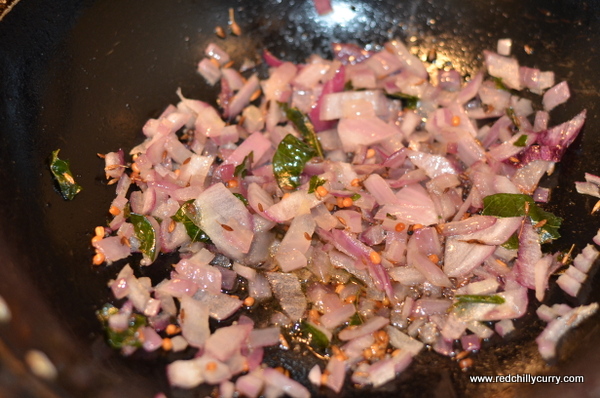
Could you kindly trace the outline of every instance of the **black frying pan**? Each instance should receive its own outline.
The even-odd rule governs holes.
[[[128,149],[140,141],[144,120],[158,115],[166,105],[176,101],[175,89],[180,86],[186,96],[212,101],[216,92],[193,71],[205,45],[216,38],[212,32],[216,25],[227,26],[227,8],[234,7],[244,34],[221,42],[239,64],[244,57],[254,57],[264,46],[280,57],[299,62],[314,51],[328,57],[331,41],[350,41],[361,45],[378,44],[396,36],[427,52],[433,48],[449,57],[465,75],[480,67],[482,49],[494,49],[498,38],[512,37],[515,56],[525,65],[555,70],[559,79],[567,79],[572,88],[572,100],[552,113],[555,123],[566,120],[587,107],[589,117],[582,133],[555,172],[543,185],[554,189],[549,209],[564,217],[563,237],[552,249],[568,249],[573,243],[582,249],[600,226],[598,215],[589,215],[595,200],[575,193],[573,181],[582,180],[584,171],[600,173],[599,113],[600,61],[597,44],[600,38],[600,2],[562,1],[389,0],[333,0],[334,15],[318,18],[310,1],[158,0],[83,1],[21,0],[0,24],[0,295],[5,298],[14,314],[10,323],[0,325],[0,395],[24,397],[151,397],[160,390],[173,397],[203,397],[208,390],[170,391],[164,376],[165,359],[159,354],[123,358],[107,347],[94,311],[111,297],[105,283],[118,272],[118,266],[91,268],[90,238],[95,225],[103,225],[114,189],[105,185],[101,161],[95,155],[121,148]],[[518,332],[506,341],[492,339],[475,357],[473,369],[462,373],[455,362],[434,353],[423,353],[397,380],[376,390],[345,388],[343,396],[390,396],[427,397],[600,396],[599,332],[597,316],[569,335],[555,364],[547,365],[539,358],[534,340],[544,325],[531,314],[517,322]],[[476,385],[468,382],[468,375],[520,373],[586,375],[584,385],[536,386],[501,384]],[[56,191],[46,163],[51,151],[60,148],[85,190],[72,202],[64,202]],[[57,366],[60,376],[52,383],[32,376],[23,363],[24,353],[31,348],[43,350]],[[269,353],[268,363],[286,366],[293,376],[306,383],[306,372],[316,360],[308,355]],[[585,303],[599,299],[597,276],[592,278],[581,298]],[[139,273],[162,279],[169,264],[167,259]],[[578,303],[553,289],[547,302]],[[312,390],[315,395],[334,396],[332,392]],[[527,54],[525,44],[534,52]]]

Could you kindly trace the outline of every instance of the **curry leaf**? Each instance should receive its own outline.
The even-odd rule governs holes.
[[[158,235],[157,232],[151,223],[147,216],[131,213],[130,216],[130,220],[134,227],[136,237],[140,242],[139,250],[153,261],[155,260],[158,255],[157,248],[157,239]]]
[[[514,146],[519,147],[524,147],[526,146],[527,138],[528,138],[526,134],[522,134],[513,144]]]
[[[235,167],[234,172],[234,176],[244,178],[247,174],[253,161],[253,157],[254,153],[252,150],[243,160],[242,162]]]
[[[390,93],[386,94],[387,97],[393,99],[399,99],[402,101],[404,108],[412,109],[416,109],[418,106],[419,98],[415,96],[407,94],[401,92],[397,92],[395,93]]]
[[[318,351],[322,351],[326,350],[329,345],[329,340],[325,334],[315,326],[310,323],[311,322],[303,321],[300,324],[300,333],[306,341],[309,346]]]
[[[246,206],[250,205],[249,204],[248,200],[241,194],[239,193],[233,193],[233,195],[239,199]]]
[[[279,103],[286,116],[294,125],[301,134],[305,142],[314,149],[317,157],[324,157],[323,151],[314,128],[307,115],[306,115],[294,107],[290,107],[287,103]]]
[[[498,295],[456,295],[455,298],[457,301],[457,303],[476,303],[497,304],[502,304],[506,301],[502,296]]]
[[[82,187],[76,183],[70,170],[70,165],[68,160],[61,160],[58,156],[60,149],[52,152],[50,167],[52,173],[59,186],[61,194],[65,200],[71,200],[81,191]]]
[[[112,348],[119,349],[126,347],[134,347],[138,348],[142,346],[142,336],[139,329],[146,325],[146,318],[139,314],[132,314],[129,318],[128,327],[123,330],[116,330],[110,327],[108,323],[110,316],[119,313],[118,309],[110,304],[106,304],[101,310],[97,311],[97,316],[102,323],[106,331],[108,342]]]
[[[522,194],[514,194],[503,193],[486,196],[484,199],[484,208],[482,214],[500,217],[510,217],[529,216],[533,224],[541,224],[538,228],[540,236],[541,243],[545,243],[560,237],[559,231],[562,221],[562,219],[549,212],[545,211],[538,206],[530,196]]]
[[[307,145],[289,133],[279,144],[273,158],[273,171],[279,186],[283,189],[287,189],[296,188],[300,183],[300,177],[305,165],[310,159],[314,157],[315,153],[312,148]]]
[[[507,117],[511,120],[512,124],[519,130],[521,129],[521,123],[513,108],[511,107],[510,107],[506,109],[506,113]],[[518,146],[525,146],[525,140],[522,145],[517,145],[516,143],[513,145]],[[524,139],[522,135],[519,139],[520,140]],[[525,139],[526,141],[526,137],[525,135]]]
[[[174,221],[183,223],[188,235],[193,242],[201,241],[202,242],[210,242],[210,238],[208,236],[200,227],[200,215],[196,207],[193,199],[185,202],[172,218]]]
[[[324,185],[327,181],[315,175],[310,178],[309,185],[308,193],[314,193],[316,189],[320,186]]]

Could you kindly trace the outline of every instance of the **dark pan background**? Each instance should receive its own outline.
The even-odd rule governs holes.
[[[110,298],[106,284],[123,264],[94,268],[90,265],[93,252],[89,244],[95,225],[104,225],[114,188],[106,186],[98,153],[130,148],[142,140],[141,127],[148,118],[157,116],[168,104],[177,102],[175,91],[180,86],[186,96],[212,102],[216,92],[194,70],[207,43],[216,40],[231,53],[239,66],[244,57],[255,57],[265,47],[278,56],[299,63],[313,51],[329,57],[331,41],[345,41],[375,46],[397,36],[427,53],[433,47],[465,75],[480,68],[482,49],[495,49],[498,38],[513,38],[513,53],[523,65],[554,70],[558,80],[569,80],[572,100],[552,112],[552,121],[559,124],[587,107],[589,117],[581,135],[551,177],[542,184],[554,189],[548,209],[565,218],[561,239],[552,249],[584,248],[600,226],[598,215],[589,215],[596,199],[575,193],[573,181],[582,181],[584,172],[600,173],[599,70],[600,9],[598,1],[500,0],[492,1],[458,0],[401,1],[333,0],[334,14],[318,18],[310,1],[158,0],[82,1],[22,0],[0,23],[0,293],[12,309],[12,322],[0,325],[0,396],[35,397],[151,397],[160,390],[172,397],[203,397],[208,390],[169,391],[164,375],[164,358],[159,354],[123,358],[107,347],[94,311]],[[460,372],[456,362],[425,351],[397,380],[376,390],[347,388],[342,396],[467,397],[567,397],[600,396],[599,315],[568,335],[557,363],[547,365],[540,359],[534,339],[545,326],[532,314],[516,322],[520,329],[506,341],[492,338],[474,358],[472,370]],[[526,373],[587,376],[585,384],[540,385],[533,387],[522,384],[470,384],[468,375]],[[84,190],[71,202],[64,201],[56,191],[47,164],[51,151],[60,148]],[[59,369],[58,379],[51,384],[31,376],[21,359],[30,347],[45,351]],[[268,363],[282,363],[302,382],[315,360],[301,353],[269,353]],[[233,6],[244,36],[218,40],[213,33],[215,25],[227,26],[227,9]],[[165,275],[170,259],[163,259],[158,265],[135,272],[158,280]],[[584,304],[598,299],[598,277],[592,276],[580,298]],[[546,302],[579,303],[553,288]],[[334,396],[333,392],[312,390],[315,395]],[[525,45],[534,51],[527,55]]]

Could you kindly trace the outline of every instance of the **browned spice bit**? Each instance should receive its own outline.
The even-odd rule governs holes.
[[[262,92],[261,89],[258,89],[251,95],[250,100],[251,102],[254,101],[259,98]]]
[[[173,232],[176,226],[176,222],[173,220],[171,220],[168,227],[168,231],[169,233]]]
[[[515,164],[518,164],[519,163],[519,159],[513,156],[512,156],[508,158],[509,161]]]
[[[369,255],[369,259],[370,259],[372,263],[376,264],[380,264],[381,262],[381,256],[378,252],[374,251],[371,251]]]
[[[105,261],[105,257],[104,254],[98,251],[96,251],[96,253],[93,258],[93,261],[92,261],[94,265],[100,265]]]
[[[570,261],[572,253],[575,247],[574,243],[569,250],[569,252],[564,255],[561,261],[561,264],[565,265]]]
[[[244,306],[249,307],[253,306],[255,303],[255,299],[252,297],[250,296],[243,300],[243,302]]]
[[[435,254],[430,254],[428,257],[430,260],[431,261],[436,264],[440,261],[439,256]]]
[[[387,346],[387,345],[389,341],[389,337],[387,333],[383,330],[379,330],[375,332],[375,337],[376,341],[377,341]]]
[[[96,236],[99,236],[104,237],[105,233],[105,228],[101,226],[97,226],[94,231]]]
[[[591,212],[593,214],[597,212],[600,208],[600,199],[594,206]]]
[[[182,164],[184,165],[188,164],[191,160],[191,157],[189,157],[185,159]]]
[[[496,263],[503,267],[506,267],[507,269],[508,266],[505,262],[499,259],[495,259]]]
[[[97,156],[102,159],[105,159],[105,154],[97,153]]]
[[[223,64],[223,68],[230,68],[234,65],[234,61],[232,60],[228,62],[224,65]]]
[[[290,374],[288,370],[280,366],[275,368],[273,368],[277,371],[287,376],[289,376],[289,374]]]
[[[374,157],[376,153],[374,149],[370,148],[369,148],[366,153],[366,158],[369,159]]]
[[[347,303],[352,303],[356,302],[357,298],[357,296],[355,295],[350,295],[352,296],[348,296],[344,301]]]
[[[456,355],[455,359],[459,361],[465,358],[469,355],[470,352],[466,350],[463,350]]]
[[[533,54],[534,51],[532,47],[528,45],[524,45],[524,51],[529,55]]]
[[[304,232],[304,236],[306,240],[311,241],[312,239],[311,235],[307,232]]]
[[[347,226],[347,224],[345,220],[341,217],[340,216],[336,216],[336,217],[341,224],[345,226]]]
[[[259,212],[263,212],[264,211],[264,207],[263,207],[262,203],[259,202],[257,205]]]
[[[329,193],[327,189],[325,187],[321,186],[320,186],[316,188],[315,191],[319,197],[324,197]]]
[[[135,162],[131,164],[131,168],[134,173],[138,173],[139,175],[140,171],[140,170],[137,164],[137,162],[136,164]]]
[[[334,345],[331,347],[333,355],[340,360],[343,361],[348,359],[348,357],[338,346]]]
[[[359,187],[360,185],[360,180],[357,178],[356,178],[351,181],[350,185],[354,187]]]
[[[213,361],[209,361],[205,366],[206,370],[209,371],[215,371],[217,368],[217,363]]]
[[[547,222],[547,219],[544,219],[540,221],[533,226],[535,228],[540,228],[544,226]]]
[[[237,23],[236,23],[234,15],[234,10],[233,8],[229,8],[229,26],[232,33],[237,36],[240,36],[242,33],[241,29]]]
[[[428,62],[433,62],[437,57],[437,53],[436,48],[432,48],[428,51],[427,58]]]
[[[215,33],[219,38],[224,39],[226,36],[225,30],[220,26],[217,26],[215,29]]]
[[[470,358],[465,358],[459,361],[459,366],[463,372],[469,369],[473,364],[473,360]]]
[[[162,346],[163,350],[168,351],[172,350],[173,346],[172,340],[169,338],[163,338],[162,342]]]
[[[236,179],[232,179],[226,182],[226,186],[229,188],[237,188],[239,185],[238,181]]]
[[[221,224],[221,227],[227,231],[231,232],[232,230],[233,232],[233,228],[225,224]]]
[[[182,307],[182,309],[180,309],[180,318],[182,322],[185,320],[185,311]]]
[[[108,185],[112,185],[118,182],[120,180],[116,178],[112,178],[114,179],[109,180],[107,184]]]
[[[317,309],[312,309],[308,311],[308,317],[307,317],[309,321],[315,323],[315,324],[319,324],[321,322],[319,321],[320,315]]]

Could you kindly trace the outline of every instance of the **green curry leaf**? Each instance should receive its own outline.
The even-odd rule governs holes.
[[[61,160],[58,156],[60,149],[52,152],[50,167],[52,174],[59,186],[61,194],[65,200],[72,200],[82,189],[82,187],[76,183],[70,170],[70,165],[68,160]]]
[[[484,198],[484,208],[482,214],[500,217],[516,217],[528,215],[533,223],[536,224],[544,222],[538,229],[541,243],[546,243],[552,240],[560,237],[559,231],[562,221],[562,219],[549,212],[545,211],[538,206],[530,196],[523,194],[515,194],[501,193],[488,196]]]
[[[200,227],[200,215],[196,207],[193,199],[185,202],[172,218],[174,221],[183,223],[188,235],[193,242],[201,241],[202,242],[210,242],[210,238],[208,236]]]
[[[131,213],[129,218],[134,227],[136,237],[140,242],[139,250],[153,261],[155,260],[158,255],[157,246],[158,233],[153,226],[147,216]]]
[[[300,177],[307,162],[314,157],[315,153],[313,149],[303,142],[289,133],[279,144],[273,158],[273,171],[279,186],[283,189],[293,189],[300,185]]]
[[[324,154],[314,128],[307,115],[306,115],[294,107],[290,107],[287,103],[279,103],[286,116],[293,124],[300,133],[307,144],[312,147],[318,157],[324,157]]]

